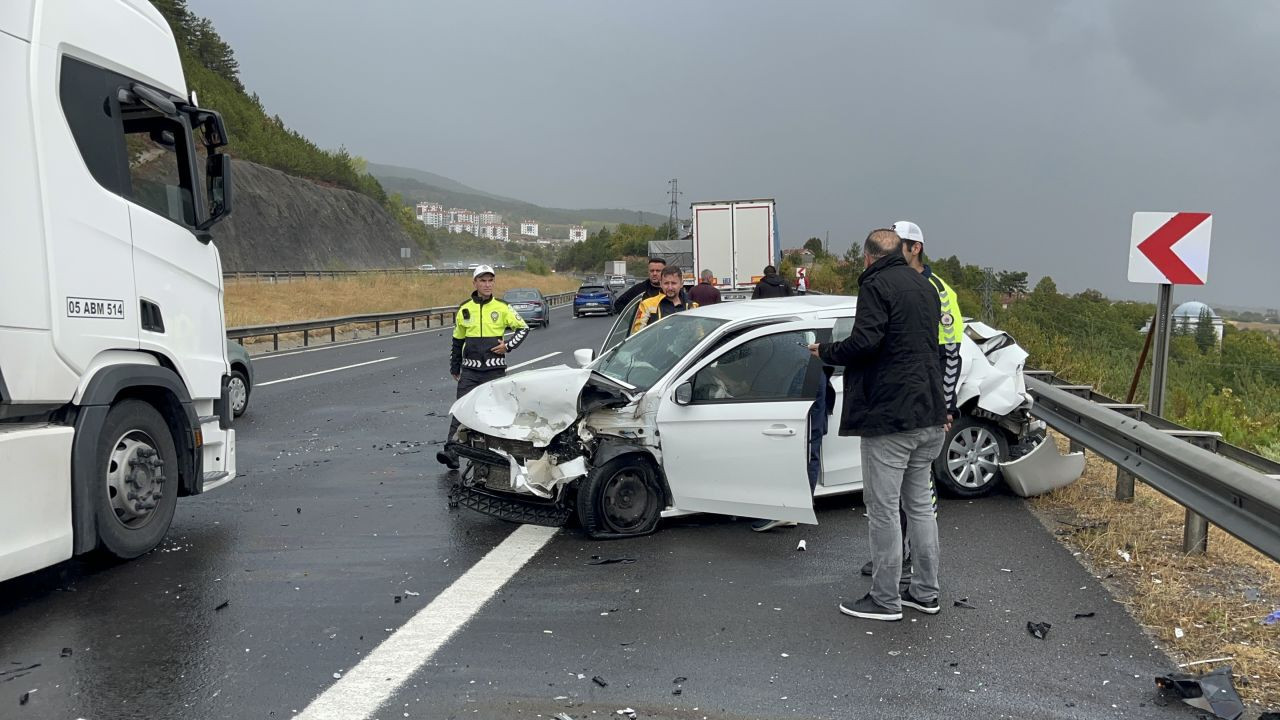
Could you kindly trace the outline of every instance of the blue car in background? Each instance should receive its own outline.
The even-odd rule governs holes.
[[[574,314],[575,318],[588,314],[597,314],[612,315],[614,295],[608,287],[600,284],[583,284],[576,292],[573,303]]]
[[[503,296],[503,301],[512,307],[530,327],[549,327],[549,311],[546,300],[539,290],[532,288],[520,288],[507,291]]]

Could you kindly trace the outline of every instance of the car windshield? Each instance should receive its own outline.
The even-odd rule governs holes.
[[[670,316],[628,338],[604,355],[593,369],[608,377],[624,382],[646,391],[668,372],[700,342],[725,321],[720,319],[679,314]]]
[[[509,302],[531,301],[540,299],[536,290],[511,290],[504,294],[503,300]]]
[[[578,289],[578,293],[590,294],[591,293],[603,293],[607,292],[606,288],[602,286],[582,286]]]

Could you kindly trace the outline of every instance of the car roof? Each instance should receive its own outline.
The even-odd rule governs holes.
[[[848,310],[851,314],[856,304],[856,296],[824,295],[798,296],[718,303],[697,308],[689,311],[694,314],[722,319],[731,322],[739,320],[792,316],[815,316],[819,314],[828,317],[838,314],[830,311]]]
[[[540,292],[537,288],[524,287],[520,288],[513,288],[505,291],[504,294],[508,293],[521,292]]]

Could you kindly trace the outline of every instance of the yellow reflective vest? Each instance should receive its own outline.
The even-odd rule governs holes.
[[[937,291],[940,301],[942,310],[939,325],[939,345],[945,345],[959,343],[964,333],[964,323],[956,294],[948,284],[926,267],[924,275]]]
[[[490,349],[502,342],[505,332],[516,331],[506,342],[508,351],[515,349],[528,334],[528,326],[519,314],[506,303],[495,297],[482,300],[474,292],[470,299],[459,307],[455,319],[449,371],[456,376],[462,368],[481,371],[506,369],[505,355],[495,353]]]

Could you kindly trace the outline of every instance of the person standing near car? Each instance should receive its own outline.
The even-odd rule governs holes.
[[[641,296],[647,299],[657,296],[662,295],[661,282],[661,276],[666,265],[666,261],[662,258],[656,257],[650,257],[648,261],[648,279],[637,283],[619,295],[614,301],[613,308],[615,314],[623,310],[636,296]]]
[[[688,298],[699,306],[703,306],[715,304],[721,302],[721,294],[714,282],[716,278],[710,269],[705,269],[701,271],[699,283],[688,291]]]
[[[873,567],[871,590],[860,599],[839,604],[843,614],[866,619],[901,621],[903,605],[931,614],[939,612],[939,542],[930,489],[930,469],[942,446],[946,413],[936,335],[941,306],[934,287],[907,264],[902,251],[902,240],[892,228],[872,231],[864,242],[865,271],[860,275],[857,313],[851,335],[843,341],[810,345],[810,350],[828,364],[845,366],[843,411],[838,433],[843,436],[860,436],[864,490]],[[899,589],[902,561],[902,535],[897,516],[900,504],[906,507],[913,562],[910,586],[904,591]]]
[[[697,303],[684,298],[682,270],[677,266],[665,266],[660,273],[660,284],[662,295],[647,298],[639,304],[632,322],[631,334],[635,333],[647,326],[669,315],[698,307]]]
[[[957,396],[962,364],[960,348],[960,339],[963,334],[964,324],[956,294],[944,280],[933,273],[930,267],[923,262],[923,252],[924,240],[922,231],[916,223],[909,221],[896,221],[892,227],[903,242],[903,254],[909,266],[927,279],[937,292],[941,307],[941,313],[938,325],[938,339],[939,361],[942,372],[947,412],[947,431],[958,415]],[[908,582],[910,573],[910,558],[906,509],[900,507],[900,522],[904,538],[903,561],[903,581]],[[931,474],[931,492],[936,516],[937,500],[936,487],[933,483]],[[863,575],[872,575],[872,561],[868,561],[861,569]]]
[[[506,368],[506,354],[520,345],[529,332],[527,324],[508,304],[494,296],[495,272],[489,265],[480,265],[473,270],[473,292],[468,300],[459,307],[456,316],[451,348],[449,372],[457,384],[456,398],[461,398],[476,387],[504,375]],[[451,469],[459,468],[458,456],[446,448],[436,453],[437,460]],[[459,424],[456,418],[451,418],[447,442],[452,442]],[[507,331],[515,331],[509,339],[505,338]]]
[[[794,292],[792,288],[782,276],[778,274],[774,265],[768,265],[763,270],[763,277],[757,283],[752,294],[752,299],[793,296]]]

